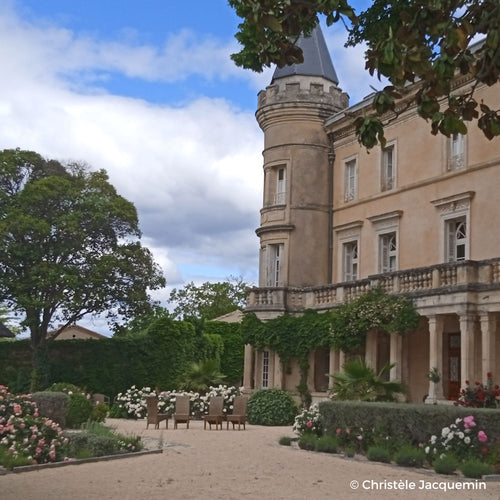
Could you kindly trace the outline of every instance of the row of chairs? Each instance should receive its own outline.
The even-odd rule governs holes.
[[[246,410],[248,398],[243,396],[236,396],[233,403],[233,413],[229,415],[224,416],[223,411],[224,398],[221,396],[211,397],[209,404],[209,409],[208,414],[203,416],[204,424],[204,429],[206,429],[208,423],[210,431],[213,425],[215,425],[216,431],[220,425],[220,430],[224,419],[226,420],[228,429],[231,422],[234,431],[236,423],[239,431],[242,425],[244,430],[246,429]],[[147,429],[151,423],[155,425],[155,429],[159,429],[160,422],[165,421],[167,430],[170,415],[163,413],[159,413],[158,406],[158,397],[153,395],[146,398],[147,402]],[[190,396],[177,396],[175,412],[173,416],[174,426],[176,430],[179,423],[185,423],[189,430],[190,412]]]

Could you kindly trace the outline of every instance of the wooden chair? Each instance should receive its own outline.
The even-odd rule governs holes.
[[[211,431],[211,425],[215,423],[216,431],[219,425],[222,431],[223,410],[224,398],[221,396],[211,397],[209,404],[209,411],[208,415],[203,415],[204,421],[204,429],[206,429],[207,422]]]
[[[189,429],[190,409],[190,396],[182,395],[177,395],[175,402],[174,425],[174,429],[178,429],[177,428],[178,423],[185,423],[187,429]]]
[[[155,429],[159,429],[160,422],[164,420],[166,423],[166,427],[168,430],[168,423],[169,415],[165,413],[159,413],[158,406],[158,397],[154,395],[146,397],[147,407],[147,429],[151,423],[155,425]]]
[[[235,396],[233,403],[233,411],[231,415],[226,415],[227,425],[227,431],[229,428],[229,423],[232,423],[233,427],[233,431],[235,428],[235,424],[238,423],[238,429],[239,431],[242,424],[245,431],[246,427],[246,412],[248,397],[242,396]]]

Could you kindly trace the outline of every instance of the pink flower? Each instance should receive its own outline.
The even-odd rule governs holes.
[[[358,438],[357,439],[360,441],[364,438],[362,437],[364,436],[360,435],[356,437]]]
[[[476,424],[474,421],[474,416],[470,415],[472,416],[468,416],[463,419],[465,429],[471,428],[476,426]]]
[[[339,428],[336,429],[336,433],[338,436],[341,432],[341,429]]]
[[[478,440],[482,443],[486,442],[487,440],[488,439],[486,434],[482,430],[478,432]]]
[[[346,433],[349,434],[350,434],[350,429],[348,428],[346,428]]]
[[[312,422],[310,421],[309,420],[306,424],[307,427],[310,428],[313,426]]]

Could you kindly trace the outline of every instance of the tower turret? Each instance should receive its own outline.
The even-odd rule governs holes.
[[[264,193],[260,227],[255,231],[260,239],[261,252],[260,257],[259,286],[282,286],[301,287],[329,282],[330,255],[327,235],[331,229],[332,185],[332,166],[329,161],[330,143],[323,127],[324,120],[332,114],[348,107],[348,97],[338,86],[338,79],[319,25],[308,38],[302,37],[298,43],[304,54],[304,63],[276,69],[270,86],[259,93],[256,118],[264,134]]]

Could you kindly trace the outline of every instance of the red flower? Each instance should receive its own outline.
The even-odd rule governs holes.
[[[487,378],[492,378],[492,373],[490,372],[487,373]]]

